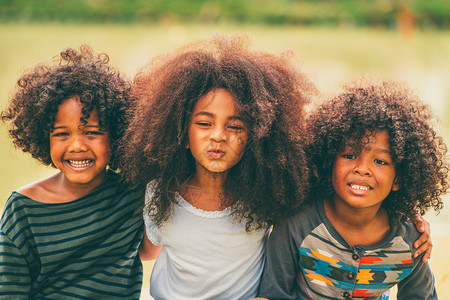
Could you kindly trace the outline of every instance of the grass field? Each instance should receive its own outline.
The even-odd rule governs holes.
[[[416,90],[423,100],[431,104],[441,118],[441,122],[438,129],[449,145],[450,138],[450,32],[416,32],[409,36],[402,35],[398,32],[373,29],[277,27],[221,25],[187,25],[164,23],[157,26],[79,25],[44,24],[38,25],[12,24],[0,24],[0,105],[4,107],[9,94],[22,71],[38,62],[47,61],[67,47],[75,47],[85,43],[97,50],[107,52],[110,56],[111,62],[131,78],[143,64],[155,55],[170,50],[191,40],[210,36],[213,32],[232,33],[246,33],[253,39],[255,49],[268,50],[277,53],[291,48],[298,53],[298,62],[310,75],[322,91],[326,93],[334,91],[345,81],[358,74],[367,74],[378,77],[405,81]],[[2,125],[0,132],[0,152],[3,171],[0,175],[0,208],[8,197],[11,191],[25,184],[54,172],[51,168],[42,167],[26,155],[15,151],[7,137],[6,128]],[[437,287],[440,299],[450,299],[450,259],[445,252],[450,246],[450,236],[448,232],[450,225],[449,199],[445,199],[445,209],[437,217],[431,212],[425,217],[431,222],[434,245],[431,264],[436,276]],[[149,277],[151,264],[146,264],[146,276]]]

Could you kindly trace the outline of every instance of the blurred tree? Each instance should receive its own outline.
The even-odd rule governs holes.
[[[288,24],[311,25],[332,25],[349,24],[357,26],[382,26],[390,28],[399,27],[405,33],[415,27],[434,27],[440,29],[450,28],[450,1],[444,0],[249,0],[245,1],[237,0],[106,0],[0,0],[0,22],[46,22],[50,21],[65,22],[86,22],[91,23],[114,22],[126,23],[155,22],[168,19],[184,22],[220,22],[224,21],[242,23]]]

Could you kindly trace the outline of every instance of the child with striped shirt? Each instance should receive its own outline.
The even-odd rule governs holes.
[[[7,109],[2,112],[2,120],[11,124],[9,132],[16,147],[28,152],[36,159],[59,170],[56,174],[24,186],[13,192],[6,203],[0,223],[0,299],[69,299],[139,299],[142,280],[142,265],[137,252],[143,236],[142,208],[141,201],[143,195],[121,184],[116,170],[118,142],[126,125],[125,114],[130,104],[130,83],[108,65],[108,56],[104,54],[96,55],[88,46],[82,46],[79,50],[67,49],[60,54],[58,64],[38,65],[21,77]]]

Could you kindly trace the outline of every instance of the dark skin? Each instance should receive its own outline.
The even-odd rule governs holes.
[[[386,129],[371,133],[369,130],[363,140],[368,141],[363,150],[358,151],[351,147],[347,147],[337,154],[334,161],[331,179],[334,192],[333,196],[325,198],[325,211],[330,221],[337,230],[351,246],[360,245],[373,245],[383,240],[390,231],[389,215],[382,204],[391,193],[396,192],[401,188],[400,179],[396,171],[396,166],[392,159],[390,147],[390,138]]]
[[[172,187],[175,181],[182,182],[196,172],[196,162],[204,156],[194,157],[201,152],[187,150],[189,120],[195,115],[194,108],[200,99],[212,92],[219,96],[221,90],[226,90],[236,102],[236,112],[243,113],[227,116],[227,126],[221,125],[221,132],[240,131],[239,121],[245,121],[248,141],[241,159],[229,172],[220,192],[223,197],[222,208],[232,206],[236,216],[246,220],[246,230],[252,230],[276,223],[295,211],[305,199],[309,190],[308,173],[304,150],[305,129],[303,108],[315,88],[305,74],[295,68],[288,57],[250,50],[248,40],[242,36],[227,37],[216,35],[209,40],[196,41],[170,53],[157,57],[136,76],[132,93],[138,101],[124,138],[127,144],[131,142],[135,147],[124,147],[120,161],[122,173],[128,181],[139,186],[144,186],[149,182],[156,179],[155,192],[150,202],[158,208],[152,216],[157,227],[163,225],[169,218],[171,205],[175,200],[172,193],[165,193],[167,187]],[[215,145],[212,156],[220,157],[223,149],[227,158],[232,152]],[[207,118],[196,125],[205,126],[209,123]],[[207,110],[196,116],[212,116]],[[179,191],[178,183],[173,188]],[[298,167],[289,168],[290,164]],[[222,165],[217,158],[218,166]],[[193,187],[198,183],[192,182]]]
[[[343,92],[329,100],[322,103],[316,110],[312,111],[307,120],[307,127],[312,136],[307,147],[313,171],[313,195],[322,199],[333,198],[334,190],[331,179],[331,173],[337,154],[349,147],[354,149],[354,155],[358,155],[365,147],[373,135],[385,130],[389,136],[389,153],[401,188],[379,198],[386,199],[381,206],[388,213],[390,218],[403,222],[408,221],[415,223],[418,231],[423,233],[414,244],[416,257],[423,254],[423,261],[429,260],[433,245],[430,239],[430,224],[420,216],[432,208],[437,212],[443,207],[441,197],[448,188],[448,165],[445,158],[447,148],[442,139],[434,129],[436,119],[430,107],[422,102],[414,93],[401,83],[386,81],[378,82],[364,77],[346,85]]]
[[[421,215],[417,214],[413,221],[415,224],[418,231],[423,234],[419,238],[414,244],[414,247],[419,249],[417,249],[412,256],[417,257],[425,252],[425,253],[422,259],[424,263],[429,259],[431,259],[431,254],[433,246],[432,240],[430,238],[430,231],[431,233],[430,223],[424,219]]]

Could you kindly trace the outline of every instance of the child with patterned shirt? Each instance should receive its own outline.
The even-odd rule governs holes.
[[[311,168],[314,172],[310,205],[294,216],[274,227],[267,246],[267,258],[260,288],[259,296],[272,299],[385,299],[387,290],[398,284],[398,299],[437,299],[433,275],[428,264],[413,255],[415,241],[419,234],[414,226],[406,220],[413,218],[417,211],[422,214],[432,206],[437,212],[443,206],[440,197],[446,190],[448,169],[444,157],[446,147],[431,125],[432,115],[429,107],[423,104],[407,89],[398,84],[390,82],[373,83],[365,79],[350,86],[340,95],[320,106],[307,120],[307,128],[312,136],[307,151]]]
[[[71,48],[61,52],[58,64],[39,64],[21,77],[8,108],[2,112],[2,120],[11,123],[10,134],[16,146],[27,152],[44,164],[57,168],[60,172],[15,190],[6,202],[0,225],[0,299],[139,299],[142,281],[142,265],[137,252],[143,235],[142,207],[141,200],[143,195],[118,182],[120,177],[116,172],[118,143],[127,124],[125,114],[130,105],[131,84],[119,75],[108,63],[109,57],[105,54],[96,55],[88,46],[82,46],[79,51]]]

